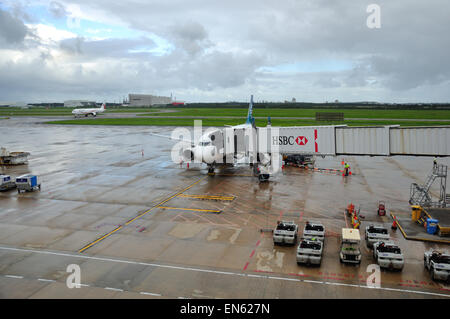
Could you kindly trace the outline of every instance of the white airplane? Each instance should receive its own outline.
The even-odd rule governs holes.
[[[83,116],[87,117],[90,115],[94,116],[95,118],[98,113],[102,113],[104,112],[106,108],[105,104],[104,102],[100,108],[93,108],[75,109],[71,113],[75,116],[73,117]]]
[[[151,134],[153,135],[172,139],[191,144],[189,147],[183,147],[180,154],[183,161],[188,162],[192,162],[203,163],[207,165],[209,175],[214,175],[215,167],[218,166],[235,166],[239,164],[249,164],[248,159],[244,157],[235,150],[234,156],[229,157],[227,162],[227,155],[223,151],[219,151],[213,142],[218,138],[225,138],[224,130],[218,130],[210,131],[202,135],[195,145],[191,140],[184,140],[157,134]],[[265,155],[260,154],[265,157],[262,159],[258,153],[256,160],[257,163],[250,163],[261,181],[266,180],[270,177],[266,166],[271,161]],[[253,94],[251,97],[246,122],[236,126],[226,126],[235,130],[250,130],[255,127],[255,120],[253,116]],[[230,152],[229,156],[234,155]]]

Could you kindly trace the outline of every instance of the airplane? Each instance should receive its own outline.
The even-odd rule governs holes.
[[[213,141],[218,137],[225,137],[224,131],[219,129],[204,133],[200,138],[197,143],[193,143],[191,140],[187,140],[151,133],[150,134],[161,137],[168,138],[191,144],[189,147],[183,147],[180,153],[183,162],[194,162],[207,164],[208,170],[208,175],[214,175],[216,166],[231,166],[233,167],[240,164],[248,164],[254,168],[254,173],[258,176],[260,181],[268,180],[270,175],[267,166],[270,162],[270,158],[268,158],[267,154],[256,154],[256,163],[254,163],[235,151],[230,164],[230,160],[227,161],[227,157],[223,150],[218,150]],[[226,127],[235,130],[250,130],[255,128],[255,119],[253,116],[253,95],[251,95],[248,111],[245,123],[234,126],[226,125]],[[236,139],[235,140],[235,144],[237,144]]]
[[[106,107],[105,103],[104,102],[100,108],[93,108],[75,109],[72,112],[75,118],[79,116],[83,116],[87,117],[90,115],[94,116],[95,118],[98,113],[102,113],[105,111]]]

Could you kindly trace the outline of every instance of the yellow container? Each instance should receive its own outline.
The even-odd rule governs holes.
[[[412,221],[417,222],[421,216],[422,211],[422,207],[417,205],[413,205],[415,206],[411,206],[412,212]]]

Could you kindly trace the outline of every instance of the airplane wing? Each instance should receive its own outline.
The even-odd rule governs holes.
[[[193,145],[194,143],[194,142],[190,140],[186,140],[178,138],[174,138],[170,136],[163,135],[154,133],[147,133],[154,136],[170,139],[188,143],[189,143]]]

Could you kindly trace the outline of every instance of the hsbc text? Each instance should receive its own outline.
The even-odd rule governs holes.
[[[301,145],[299,146],[305,145],[308,143],[308,139],[304,136],[296,136],[298,137],[290,136],[273,136],[272,139],[272,145],[292,145],[296,144]]]

